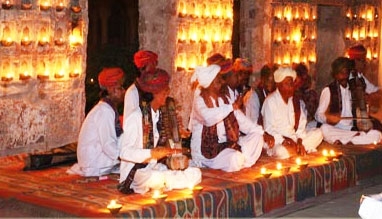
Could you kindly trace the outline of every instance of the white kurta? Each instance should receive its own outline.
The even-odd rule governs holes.
[[[186,188],[197,184],[201,182],[201,173],[200,168],[190,167],[183,171],[176,171],[168,170],[166,166],[156,162],[156,160],[151,159],[147,167],[137,170],[133,182],[130,187],[137,193],[144,193],[153,188],[165,188],[168,190]],[[151,155],[151,150],[143,148],[143,139],[142,116],[140,108],[137,108],[125,118],[126,125],[125,133],[122,138],[122,143],[120,156],[121,160],[120,182],[123,182],[126,178],[135,164],[136,163],[142,163],[150,159]],[[154,130],[155,140],[155,147],[158,139],[158,132]],[[153,122],[158,119],[157,118],[152,110]]]
[[[126,120],[125,118],[132,113],[135,109],[139,108],[139,93],[137,88],[134,83],[126,90],[124,98],[124,110],[123,114],[124,118],[123,123],[123,129],[125,129],[126,122],[124,121]]]
[[[68,173],[78,174],[84,176],[98,176],[110,173],[115,165],[119,163],[118,159],[120,147],[118,141],[119,140],[116,135],[115,126],[115,113],[111,106],[105,102],[101,101],[88,113],[81,127],[78,140],[77,153],[78,162],[69,169]]]
[[[264,132],[262,127],[252,122],[239,110],[235,110],[234,113],[238,122],[240,131],[246,134],[245,136],[240,136],[238,142],[241,147],[242,152],[233,149],[227,148],[222,151],[213,159],[208,159],[203,156],[201,150],[202,134],[203,126],[211,126],[217,124],[217,134],[219,143],[226,142],[226,134],[223,119],[227,117],[233,110],[232,104],[224,104],[223,100],[219,97],[219,107],[208,108],[201,96],[197,96],[194,100],[193,106],[194,110],[191,145],[191,151],[193,164],[200,167],[207,167],[215,169],[221,169],[228,172],[237,171],[245,167],[249,167],[255,164],[261,154],[262,148],[264,143],[263,136]]]
[[[325,113],[329,107],[331,94],[329,89],[330,88],[326,87],[322,90],[321,94],[318,108],[317,109],[315,117],[317,121],[322,123],[321,129],[323,133],[324,139],[326,141],[329,143],[333,143],[338,140],[343,144],[346,144],[350,142],[354,144],[370,144],[375,142],[379,142],[381,138],[381,133],[376,130],[371,130],[366,133],[365,132],[351,131],[353,121],[348,119],[349,120],[342,120],[334,126],[326,123],[326,118]],[[340,89],[342,100],[342,106],[341,117],[352,117],[351,100],[351,93],[348,85],[345,89],[340,85]]]
[[[300,102],[301,113],[299,123],[297,130],[294,129],[295,121],[295,115],[293,103],[293,97],[289,98],[287,103],[285,103],[278,89],[266,97],[261,111],[263,119],[264,130],[275,137],[275,146],[271,149],[267,148],[268,155],[281,159],[285,159],[290,157],[289,153],[282,143],[284,140],[284,136],[290,138],[296,142],[298,138],[302,138],[302,143],[308,153],[315,152],[317,147],[321,143],[323,138],[321,130],[317,128],[308,130],[306,129],[307,121],[307,114],[304,102]]]
[[[245,107],[245,115],[252,121],[256,123],[257,123],[261,112],[261,106],[259,98],[257,92],[254,90],[250,90],[245,96],[243,100],[243,103]],[[264,95],[267,96],[265,92],[263,90]]]

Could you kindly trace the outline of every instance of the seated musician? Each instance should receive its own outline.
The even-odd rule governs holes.
[[[192,167],[188,167],[188,159],[184,159],[184,162],[179,164],[184,166],[173,167],[169,167],[177,170],[171,170],[164,164],[157,161],[177,153],[179,154],[182,150],[178,148],[164,147],[174,136],[171,132],[166,130],[170,122],[171,118],[165,118],[161,108],[165,105],[170,90],[169,85],[170,77],[167,72],[161,69],[156,69],[153,74],[147,74],[137,80],[137,86],[139,93],[139,107],[131,112],[126,118],[126,122],[122,142],[120,155],[121,163],[119,191],[123,193],[145,193],[152,189],[164,189],[168,190],[185,188],[196,185],[201,182],[201,172],[199,168]]]
[[[198,80],[200,88],[200,93],[194,99],[193,105],[194,113],[191,119],[192,129],[191,148],[192,160],[195,165],[202,167],[207,167],[215,169],[219,169],[229,172],[238,171],[243,168],[252,166],[257,161],[261,154],[262,149],[265,141],[271,148],[273,145],[273,137],[265,133],[262,127],[251,121],[241,112],[242,98],[239,98],[232,103],[227,95],[220,90],[224,84],[220,66],[213,64],[206,67],[196,67],[193,77]],[[245,136],[239,134],[244,132]]]
[[[330,143],[346,144],[350,143],[355,144],[368,144],[381,141],[381,134],[379,131],[368,128],[364,131],[357,131],[362,127],[355,127],[355,123],[353,122],[358,120],[354,114],[355,110],[352,110],[352,93],[349,84],[349,74],[353,67],[353,65],[350,59],[343,57],[339,57],[332,62],[331,69],[332,76],[334,77],[334,81],[322,90],[318,108],[315,115],[317,121],[322,123],[321,129],[324,136],[324,140]],[[368,123],[367,118],[363,122]]]
[[[321,142],[323,138],[321,130],[317,128],[308,130],[306,126],[307,124],[307,114],[304,102],[298,98],[294,98],[295,86],[294,81],[296,78],[296,73],[291,67],[281,66],[274,73],[274,78],[276,85],[276,90],[267,96],[264,101],[261,111],[263,118],[264,130],[275,137],[275,146],[272,148],[267,148],[267,154],[276,158],[281,159],[289,158],[292,154],[304,155],[307,153],[316,152],[316,149]]]
[[[382,116],[380,111],[382,92],[380,88],[369,81],[365,74],[370,74],[370,63],[368,63],[366,56],[367,56],[367,52],[366,48],[362,45],[357,45],[348,49],[348,53],[349,59],[353,60],[356,68],[352,72],[349,77],[349,82],[351,86],[357,79],[362,83],[365,95],[365,100],[368,105],[369,111],[372,118],[373,128],[382,131],[382,125],[380,121],[382,121]]]

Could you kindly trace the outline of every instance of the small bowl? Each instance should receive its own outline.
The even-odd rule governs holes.
[[[332,161],[337,157],[329,156],[327,158],[326,156],[326,161]]]
[[[196,186],[194,187],[193,187],[192,191],[194,195],[198,195],[204,188],[201,186]]]
[[[107,209],[109,210],[111,214],[118,214],[122,207],[122,205],[119,205],[121,206],[110,208]]]
[[[299,169],[302,170],[306,169],[308,167],[308,163],[303,163],[299,165]]]
[[[166,199],[168,196],[167,194],[162,194],[157,197],[153,197],[154,200],[155,198],[156,203],[159,204],[163,203]]]
[[[290,170],[291,167],[284,167],[280,170],[282,174],[288,174]]]
[[[269,177],[273,174],[271,173],[264,173],[262,174],[264,178],[271,178]]]

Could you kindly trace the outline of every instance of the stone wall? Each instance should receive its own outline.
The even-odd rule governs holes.
[[[0,80],[0,156],[39,151],[43,151],[70,143],[76,142],[81,124],[84,118],[85,98],[84,82],[86,65],[86,43],[88,29],[87,0],[67,0],[63,11],[58,12],[54,6],[42,11],[36,1],[32,1],[32,8],[27,10],[21,10],[20,5],[16,5],[7,11],[1,11],[12,15],[12,16],[30,20],[33,24],[30,29],[37,35],[32,37],[32,41],[27,50],[16,40],[10,47],[0,46],[0,54],[2,58],[9,53],[13,54],[12,65],[16,66],[15,69],[20,69],[19,57],[26,53],[32,58],[27,61],[32,63],[32,71],[29,79],[19,80],[19,72],[15,72],[12,81]],[[69,69],[59,78],[55,78],[55,73],[51,72],[43,78],[37,76],[43,73],[37,72],[40,63],[38,61],[40,56],[48,57],[44,65],[53,69],[55,65],[56,55],[63,56],[69,59],[74,54],[79,55],[82,59],[77,59],[80,71],[78,76],[69,77]],[[50,24],[50,37],[47,44],[43,45],[37,44],[38,31],[34,30],[39,26],[42,18]],[[81,22],[83,44],[79,45],[74,45],[70,43],[71,28],[77,21]],[[55,31],[58,25],[62,25],[67,32],[63,33],[64,44],[60,45],[54,41]],[[65,61],[64,67],[68,67],[69,63]],[[81,11],[73,6],[80,6]],[[7,19],[5,15],[2,19]],[[65,25],[69,25],[67,30]]]

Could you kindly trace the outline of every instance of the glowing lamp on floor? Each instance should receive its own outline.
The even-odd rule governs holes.
[[[122,205],[122,204],[117,203],[116,200],[111,200],[109,204],[107,205],[107,209],[109,210],[111,214],[115,214],[119,213],[120,209],[121,211]]]

